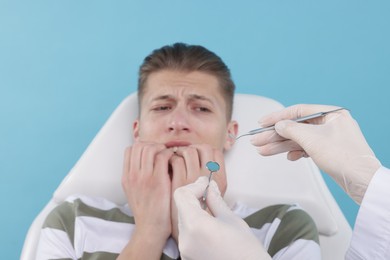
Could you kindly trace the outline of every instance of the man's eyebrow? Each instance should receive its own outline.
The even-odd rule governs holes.
[[[190,94],[189,97],[190,100],[203,100],[208,102],[213,103],[211,99],[205,96],[201,95],[194,94]]]
[[[168,100],[172,100],[175,98],[171,95],[162,95],[155,97],[151,100],[153,101]]]
[[[189,100],[199,100],[206,101],[213,104],[212,99],[211,99],[205,96],[196,94],[189,94],[188,97]],[[175,100],[175,97],[172,95],[166,94],[168,95],[160,95],[155,97],[151,100],[152,102],[164,100]]]

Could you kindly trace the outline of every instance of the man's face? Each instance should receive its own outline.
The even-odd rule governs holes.
[[[141,103],[140,117],[134,122],[134,136],[136,140],[146,142],[151,142],[164,144],[168,147],[183,146],[194,144],[207,144],[218,150],[229,149],[234,142],[233,138],[229,138],[229,134],[236,135],[238,126],[236,122],[228,122],[226,118],[226,104],[220,89],[219,83],[216,77],[206,73],[194,71],[195,72],[183,72],[168,70],[151,73],[146,83],[146,88]]]

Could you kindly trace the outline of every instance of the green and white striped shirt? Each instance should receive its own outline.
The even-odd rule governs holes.
[[[130,239],[135,226],[131,211],[127,205],[121,207],[107,200],[80,196],[73,196],[57,207],[49,214],[42,228],[37,253],[37,259],[116,259]],[[309,215],[296,205],[276,205],[267,207],[260,210],[251,209],[239,204],[232,210],[248,223],[256,237],[260,240],[273,259],[321,259],[318,234],[317,228]],[[180,255],[175,241],[169,237],[162,254],[161,259],[179,259]]]

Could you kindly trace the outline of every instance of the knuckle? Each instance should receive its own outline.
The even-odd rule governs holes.
[[[175,164],[176,165],[185,161],[184,160],[182,157],[178,156],[172,156],[171,159],[172,164]]]
[[[197,154],[197,149],[194,147],[187,147],[187,148],[183,150],[183,155],[188,156],[193,156]]]
[[[155,159],[155,160],[159,162],[163,161],[167,161],[169,158],[169,154],[165,152],[160,152],[156,154]]]

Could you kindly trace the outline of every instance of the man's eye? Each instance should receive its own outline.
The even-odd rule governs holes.
[[[195,110],[201,112],[211,112],[211,110],[206,107],[196,107]]]
[[[169,110],[172,108],[169,106],[160,106],[153,108],[153,110],[158,111],[164,111]]]

